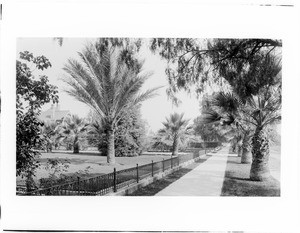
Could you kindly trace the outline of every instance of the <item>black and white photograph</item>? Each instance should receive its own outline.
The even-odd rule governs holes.
[[[202,0],[122,0],[73,0],[42,1],[32,0],[13,0],[1,2],[0,35],[0,114],[1,230],[5,232],[109,232],[216,233],[300,233],[300,166],[299,77],[300,4],[295,0],[208,1]]]
[[[58,38],[17,38],[17,88],[17,195],[81,195],[186,196],[280,196],[281,100],[282,73],[281,69],[282,51],[282,41],[278,39],[214,39],[176,38]]]

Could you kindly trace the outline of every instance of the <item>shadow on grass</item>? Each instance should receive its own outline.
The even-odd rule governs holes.
[[[106,157],[106,155],[102,155],[100,152],[94,151],[96,152],[90,151],[91,152],[85,151],[83,151],[78,153],[74,153],[71,151],[55,151],[51,153],[54,154],[63,154],[70,155],[91,156],[95,156]]]
[[[277,180],[272,177],[269,180],[261,182],[255,181],[250,180],[250,172],[251,164],[240,164],[240,157],[228,157],[226,169],[225,176],[222,188],[222,196],[280,196],[280,184]]]
[[[192,170],[200,164],[204,162],[212,156],[210,155],[204,158],[197,161],[187,167],[179,169],[179,170],[172,173],[163,178],[152,183],[144,187],[139,188],[138,190],[132,193],[127,195],[128,196],[153,196],[183,176]]]
[[[235,180],[247,181],[251,181],[250,178],[246,178],[234,177],[235,176],[229,178]]]

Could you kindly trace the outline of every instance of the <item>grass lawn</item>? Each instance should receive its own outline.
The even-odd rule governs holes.
[[[68,170],[64,174],[73,174],[77,172],[82,171],[89,167],[89,176],[95,176],[109,173],[113,172],[114,166],[118,170],[134,167],[138,164],[141,165],[151,163],[152,159],[154,162],[158,161],[162,161],[163,159],[167,159],[171,157],[171,153],[167,152],[148,152],[140,156],[134,157],[116,157],[116,164],[112,165],[107,165],[107,156],[101,156],[100,152],[94,151],[83,151],[78,154],[74,154],[70,151],[54,151],[51,153],[42,153],[40,159],[41,166],[37,170],[35,179],[45,178],[49,177],[49,172],[45,168],[48,159],[58,159],[62,160],[66,159],[70,162]],[[21,179],[17,177],[17,183],[22,183]],[[188,153],[181,153],[180,156],[184,156]]]
[[[222,189],[222,196],[280,196],[280,182],[276,179],[272,177],[269,181],[259,182],[251,181],[249,178],[251,164],[240,164],[240,158],[235,156],[229,156],[228,158],[226,170],[225,177]]]

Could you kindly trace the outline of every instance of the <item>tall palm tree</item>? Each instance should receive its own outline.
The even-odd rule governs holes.
[[[231,125],[237,128],[241,132],[243,133],[243,143],[242,162],[245,163],[249,162],[251,157],[249,157],[251,149],[253,159],[250,172],[250,179],[260,181],[268,179],[270,175],[268,163],[269,157],[269,141],[266,132],[267,128],[281,119],[281,84],[279,83],[276,85],[271,85],[261,89],[258,95],[253,95],[244,100],[239,99],[239,97],[232,92],[228,93],[219,92],[212,98],[211,102],[214,107],[207,111],[203,118],[208,122],[214,122],[218,121],[223,125]]]
[[[182,113],[183,114],[173,113],[175,114],[171,114],[169,118],[166,118],[166,122],[163,122],[164,128],[159,131],[159,134],[163,136],[164,140],[171,140],[172,142],[172,155],[176,156],[178,153],[180,143],[183,144],[184,140],[188,137],[186,136],[191,134],[192,127],[188,127],[189,120],[185,119],[183,119],[184,114]]]
[[[86,104],[97,113],[98,116],[103,119],[106,128],[107,150],[107,161],[110,165],[115,163],[115,147],[114,143],[115,139],[114,131],[118,122],[126,111],[133,108],[142,102],[154,96],[155,92],[158,88],[150,89],[140,94],[142,86],[151,74],[142,74],[138,65],[133,68],[122,59],[120,49],[109,45],[100,47],[98,43],[87,45],[79,54],[81,61],[70,59],[63,69],[69,74],[69,78],[63,80],[72,87],[66,92],[78,100]]]
[[[84,118],[80,118],[76,115],[72,115],[65,118],[62,124],[61,129],[62,138],[71,140],[73,145],[73,153],[79,153],[80,146],[80,142],[84,139],[85,135],[86,130],[87,131],[89,124],[85,122]]]
[[[268,179],[270,175],[269,166],[268,159],[269,161],[269,139],[267,133],[267,127],[281,120],[281,85],[275,85],[277,86],[268,87],[261,90],[259,95],[255,97],[250,99],[249,104],[253,110],[252,109],[251,115],[253,123],[256,126],[254,134],[252,138],[252,150],[253,160],[250,172],[250,179],[255,180],[263,180]]]

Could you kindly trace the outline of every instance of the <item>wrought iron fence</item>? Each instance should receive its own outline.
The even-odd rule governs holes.
[[[78,180],[73,182],[67,183],[62,185],[58,185],[43,189],[32,191],[28,193],[19,193],[19,195],[29,195],[44,196],[48,195],[59,196],[63,196],[82,195],[86,196],[91,195],[103,195],[107,194],[111,192],[115,192],[119,189],[123,188],[130,185],[134,183],[139,183],[140,180],[154,175],[174,168],[185,162],[189,161],[207,153],[211,151],[214,148],[210,148],[205,150],[195,150],[190,153],[178,156],[172,156],[168,159],[163,159],[162,161],[154,162],[153,161],[149,164],[139,166],[137,163],[135,167],[117,171],[114,167],[114,172],[107,174],[91,178],[86,179],[82,179],[78,178]]]

